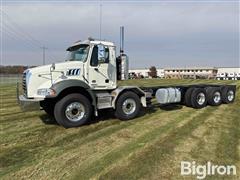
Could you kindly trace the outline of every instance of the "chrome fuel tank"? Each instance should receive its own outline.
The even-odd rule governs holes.
[[[156,95],[155,95],[158,102],[159,103],[161,104],[176,103],[181,101],[181,91],[177,88],[161,88],[157,90]]]

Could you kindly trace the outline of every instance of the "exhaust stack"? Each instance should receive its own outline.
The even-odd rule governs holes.
[[[120,26],[120,54],[121,56],[124,52],[124,26]]]
[[[121,68],[121,80],[126,80],[128,79],[129,65],[129,60],[127,55],[125,54],[124,53],[124,26],[121,26],[120,29],[120,52]]]

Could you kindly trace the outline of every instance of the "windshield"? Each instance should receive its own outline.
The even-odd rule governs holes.
[[[75,46],[68,48],[68,52],[67,54],[66,61],[82,61],[82,62],[86,61],[88,54],[89,49],[89,45],[79,45]]]

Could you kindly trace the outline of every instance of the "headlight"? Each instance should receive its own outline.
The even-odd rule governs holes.
[[[39,89],[37,90],[37,94],[41,96],[54,96],[55,95],[55,91],[52,89],[46,88],[42,88],[44,89]]]
[[[30,77],[31,77],[32,73],[31,74],[30,70],[27,70],[25,71],[26,75],[26,84],[28,85]]]

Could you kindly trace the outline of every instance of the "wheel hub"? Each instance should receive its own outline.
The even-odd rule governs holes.
[[[215,92],[213,98],[213,99],[215,103],[219,103],[221,99],[221,95],[220,92]]]
[[[199,105],[203,105],[205,103],[206,99],[205,94],[203,93],[199,93],[197,96],[197,102]]]
[[[129,98],[127,99],[123,102],[122,109],[125,114],[129,115],[133,113],[134,113],[134,112],[136,109],[136,103],[133,99]]]
[[[68,119],[69,120],[74,122],[79,121],[84,117],[85,113],[85,109],[83,105],[84,104],[82,104],[78,102],[74,102],[70,104],[66,107],[65,114]]]
[[[231,89],[229,92],[228,90],[227,97],[230,102],[231,101],[234,99],[234,93]]]

